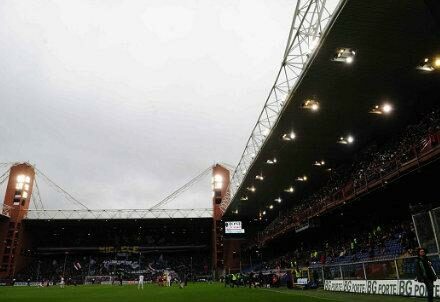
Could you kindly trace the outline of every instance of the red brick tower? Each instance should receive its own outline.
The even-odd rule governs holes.
[[[0,278],[12,278],[15,274],[16,268],[20,268],[23,264],[22,250],[23,244],[23,236],[22,221],[26,216],[31,197],[35,174],[34,168],[26,163],[15,165],[11,167],[5,195],[4,204],[9,209],[8,214],[9,217],[4,222],[0,222]]]
[[[230,177],[230,173],[228,169],[217,163],[212,170],[212,178],[213,200],[213,223],[212,266],[215,273],[216,277],[218,277],[223,274],[223,270],[224,266],[223,261],[224,256],[223,253],[223,224],[221,219],[223,214],[221,210],[220,205],[222,200],[226,195],[229,189]]]

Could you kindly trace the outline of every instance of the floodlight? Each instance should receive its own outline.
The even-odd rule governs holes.
[[[264,178],[262,174],[258,175],[255,176],[256,179],[261,181],[265,179]]]
[[[257,189],[253,186],[249,187],[247,187],[247,190],[253,192],[257,191],[255,190]]]
[[[341,48],[339,49],[338,49],[332,60],[338,62],[342,62],[347,64],[351,64],[354,62],[354,58],[357,52],[350,48]]]
[[[294,191],[294,190],[293,186],[291,186],[287,188],[284,190],[284,192],[289,193],[293,193]]]
[[[307,99],[301,104],[301,108],[303,109],[312,110],[310,111],[315,111],[319,110],[319,102],[317,100],[313,99]]]
[[[269,159],[265,162],[268,164],[272,165],[277,163],[277,159],[275,158],[271,159]]]
[[[296,138],[296,134],[292,131],[289,133],[283,134],[282,139],[286,141],[290,141],[295,139]]]

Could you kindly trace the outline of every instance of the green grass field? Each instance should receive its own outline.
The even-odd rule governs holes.
[[[136,286],[106,286],[102,285],[90,286],[67,287],[63,289],[56,287],[43,288],[33,287],[0,287],[0,301],[17,302],[27,301],[42,302],[50,302],[54,301],[65,302],[75,301],[86,302],[114,302],[112,301],[125,302],[145,301],[152,302],[172,302],[176,301],[195,302],[201,301],[206,302],[211,302],[224,301],[231,302],[235,301],[256,302],[284,302],[288,301],[303,302],[317,302],[322,301],[333,302],[360,302],[381,301],[385,302],[416,301],[425,301],[425,299],[421,299],[398,297],[372,296],[347,294],[341,293],[330,293],[319,290],[301,291],[303,290],[271,289],[227,288],[220,284],[202,284],[189,284],[185,289],[179,289],[177,286],[169,288],[160,287],[153,285],[146,285],[144,290],[138,290]]]

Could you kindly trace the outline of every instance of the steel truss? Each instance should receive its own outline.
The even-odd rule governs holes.
[[[336,3],[331,1],[321,0],[297,0],[297,2],[282,63],[274,84],[271,89],[256,124],[253,129],[240,160],[231,178],[231,183],[229,188],[230,194],[222,200],[221,208],[224,213],[233,199],[234,200],[257,156],[269,136],[276,125],[282,112],[291,99],[300,79],[306,71],[313,59],[323,37],[325,37],[330,28],[331,21],[334,13],[338,10],[346,0],[340,0]]]
[[[84,209],[72,210],[36,209],[29,209],[26,215],[25,219],[42,220],[74,220],[97,219],[103,220],[118,219],[157,219],[164,218],[162,219],[183,218],[213,218],[213,210],[210,208],[198,208],[196,209],[90,209],[88,210]]]

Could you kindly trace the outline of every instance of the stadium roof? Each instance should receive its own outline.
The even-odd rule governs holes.
[[[276,125],[272,130],[253,162],[227,210],[226,216],[237,216],[236,211],[241,218],[257,218],[259,211],[266,210],[270,217],[278,214],[278,210],[290,207],[323,184],[329,176],[325,168],[312,165],[317,161],[324,160],[328,169],[351,160],[357,151],[370,142],[387,140],[417,116],[438,101],[440,71],[427,72],[416,68],[425,58],[440,55],[440,29],[423,1],[348,0],[342,8],[329,33],[322,42],[311,65],[297,85]],[[339,48],[352,49],[356,54],[351,64],[332,61]],[[374,106],[388,102],[394,109],[391,115],[375,115],[368,113]],[[320,109],[315,112],[299,107],[307,99],[319,100]],[[338,138],[353,135],[354,144],[337,144]],[[281,138],[292,131],[296,134],[295,140],[287,141]],[[308,176],[308,182],[295,182],[296,177]],[[268,165],[266,161],[274,158],[278,159],[276,165]],[[295,188],[293,195],[283,191],[291,186]],[[279,205],[275,200],[279,197],[283,200]],[[257,175],[263,176],[263,180],[256,179]],[[256,188],[252,193],[249,188]]]

